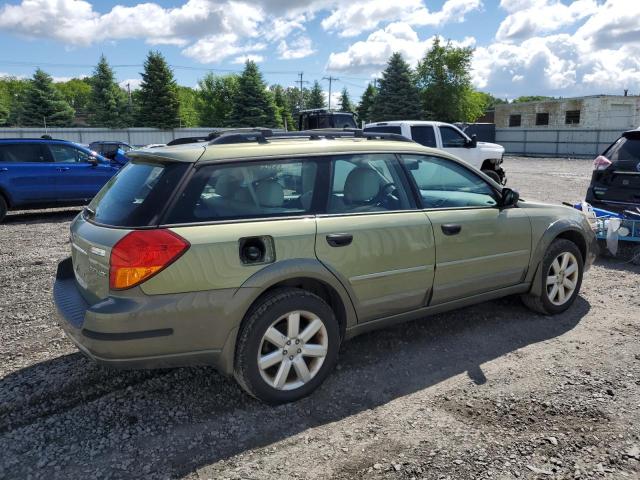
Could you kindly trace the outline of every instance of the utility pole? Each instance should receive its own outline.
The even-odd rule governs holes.
[[[129,107],[131,107],[132,103],[132,98],[131,93],[130,82],[127,83],[128,99]]]
[[[330,111],[331,107],[331,96],[332,86],[332,82],[335,81],[339,80],[339,78],[338,78],[330,76],[326,77],[323,77],[323,80],[328,80],[329,82],[329,87],[328,104],[328,108]]]
[[[299,108],[300,110],[304,109],[304,98],[303,85],[304,83],[308,83],[307,81],[303,81],[303,72],[301,72],[297,75],[299,76],[299,80],[296,82],[300,84],[300,93]]]

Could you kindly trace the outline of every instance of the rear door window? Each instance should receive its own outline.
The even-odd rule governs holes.
[[[424,125],[416,125],[411,127],[411,135],[413,140],[420,144],[424,146],[431,147],[437,147],[436,143],[435,134],[434,130],[432,126]]]
[[[157,222],[164,208],[190,164],[184,163],[164,163],[148,161],[135,161],[127,164],[116,176],[112,177],[94,198],[85,212],[86,218],[97,223],[111,226],[126,227],[139,227],[152,225]]]
[[[20,163],[25,162],[44,162],[48,161],[48,157],[43,149],[41,144],[35,143],[17,143],[15,144],[0,144],[0,162]]]
[[[192,178],[166,219],[164,223],[173,224],[205,222],[232,219],[303,215],[311,212],[316,182],[318,165],[314,159],[297,160],[290,160],[246,163],[225,165],[212,165],[201,167]]]
[[[629,171],[640,171],[640,167],[638,166],[640,163],[640,134],[637,138],[633,137],[629,138],[623,136],[605,151],[604,156],[612,162],[612,166],[614,170]]]

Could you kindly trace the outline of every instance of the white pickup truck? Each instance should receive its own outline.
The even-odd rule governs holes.
[[[454,125],[446,123],[433,121],[390,121],[366,124],[363,132],[378,132],[399,134],[426,146],[443,150],[465,161],[499,183],[506,184],[506,175],[502,167],[503,156],[505,149],[501,145],[485,142],[477,142],[474,135],[470,138]]]

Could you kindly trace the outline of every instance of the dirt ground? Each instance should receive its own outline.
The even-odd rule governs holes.
[[[343,344],[338,368],[316,394],[296,403],[273,408],[247,397],[233,381],[206,367],[133,372],[107,370],[93,365],[72,346],[54,320],[51,292],[56,262],[68,254],[68,224],[77,210],[10,214],[0,231],[0,478],[110,478],[315,479],[628,478],[640,479],[640,268],[618,259],[600,259],[586,276],[581,294],[569,312],[553,318],[529,313],[516,298],[506,298],[368,334]],[[582,199],[590,176],[590,161],[510,158],[505,161],[511,187],[519,189],[523,197],[553,202]]]

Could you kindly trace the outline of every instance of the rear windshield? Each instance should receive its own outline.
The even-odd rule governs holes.
[[[400,135],[401,133],[401,127],[399,126],[393,126],[390,125],[386,126],[380,126],[368,127],[364,129],[364,132],[387,133],[396,134]]]
[[[640,160],[640,136],[622,137],[618,140],[604,152],[604,156],[610,160],[613,164],[613,168],[617,170],[632,171],[637,171]]]
[[[94,198],[85,211],[86,218],[99,224],[122,227],[139,227],[157,224],[160,215],[180,180],[190,165],[183,163],[159,163],[144,161],[135,161],[127,164],[116,176],[112,177]]]
[[[356,128],[356,124],[352,115],[346,114],[334,114],[334,128]]]

